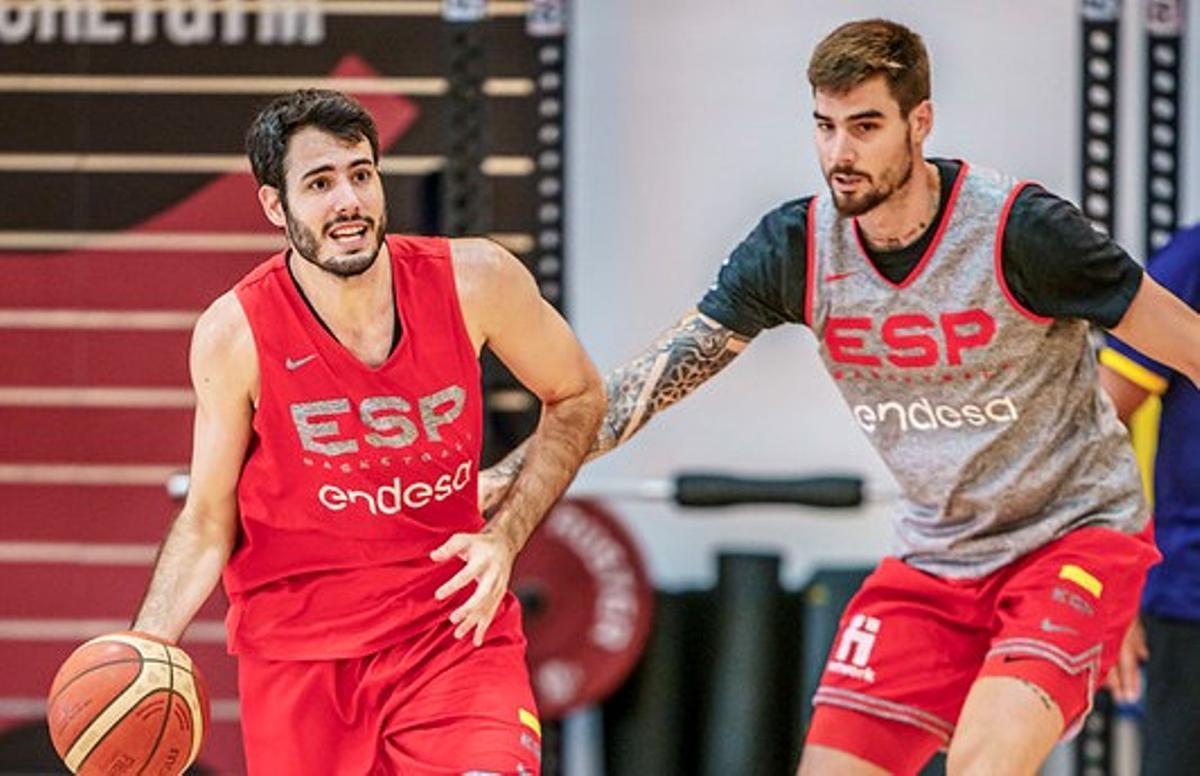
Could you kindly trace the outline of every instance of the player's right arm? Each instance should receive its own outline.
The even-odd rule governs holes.
[[[252,430],[253,400],[257,384],[257,358],[248,322],[232,291],[219,299],[199,318],[194,331],[189,361],[196,402],[190,484],[186,501],[160,548],[151,581],[132,628],[175,643],[215,586],[235,544],[238,527],[236,487]]]
[[[806,283],[805,228],[808,199],[789,201],[765,216],[722,265],[717,281],[696,308],[689,311],[634,358],[604,376],[609,406],[599,433],[588,452],[588,461],[608,452],[627,441],[659,413],[684,398],[727,366],[761,330],[789,322],[800,322]],[[480,506],[486,512],[500,502],[524,462],[524,444],[499,463],[480,473]]]
[[[586,461],[611,451],[629,439],[648,423],[651,418],[687,396],[729,364],[749,344],[750,338],[740,335],[693,308],[633,359],[605,375],[608,408],[598,433],[589,450]],[[524,463],[526,444],[522,444],[500,462],[480,474],[481,506],[486,512],[501,500]]]

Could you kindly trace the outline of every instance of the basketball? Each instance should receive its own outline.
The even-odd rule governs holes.
[[[182,649],[141,634],[121,632],[93,638],[76,649],[58,670],[49,693],[47,715],[52,745],[73,774],[143,773],[168,775],[181,774],[197,758],[209,723],[209,704],[203,678],[190,658]]]

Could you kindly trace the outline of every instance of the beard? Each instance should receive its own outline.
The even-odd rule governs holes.
[[[825,175],[837,212],[844,217],[854,217],[864,215],[887,200],[898,190],[904,187],[912,177],[914,165],[914,157],[908,137],[906,137],[904,156],[898,163],[885,169],[877,181],[873,176],[849,166],[834,166]],[[860,193],[844,194],[835,190],[832,179],[835,174],[855,175],[862,178],[868,185],[867,190]]]
[[[362,221],[366,223],[368,232],[374,236],[374,245],[356,253],[339,255],[335,254],[324,259],[320,255],[320,243],[316,234],[304,225],[294,219],[289,211],[285,208],[286,222],[286,233],[289,241],[300,256],[310,263],[340,278],[354,277],[367,271],[374,263],[382,247],[387,221],[386,209],[382,214],[378,225],[373,218],[365,216],[354,218],[339,218],[325,224],[322,232],[327,234],[341,223],[352,221]]]

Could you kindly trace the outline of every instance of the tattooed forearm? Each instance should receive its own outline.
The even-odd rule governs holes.
[[[635,359],[615,370],[606,377],[609,404],[605,420],[592,451],[593,456],[602,453],[624,442],[648,422],[651,417],[682,399],[730,363],[747,342],[744,338],[698,314],[694,313],[684,318]]]
[[[682,399],[730,363],[749,340],[694,312],[683,318],[634,359],[609,373],[605,379],[608,401],[607,414],[588,451],[589,460],[605,453],[629,439],[656,414]],[[489,490],[488,504],[498,500],[506,486],[511,484],[522,468],[528,447],[526,442],[486,472]]]

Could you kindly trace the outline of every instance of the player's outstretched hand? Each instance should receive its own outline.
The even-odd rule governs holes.
[[[503,536],[485,530],[479,533],[457,533],[430,554],[431,559],[440,563],[453,558],[459,558],[465,565],[435,592],[436,600],[444,600],[474,581],[475,589],[467,600],[450,614],[449,620],[455,627],[454,635],[457,640],[474,630],[473,642],[477,646],[482,645],[485,634],[507,590],[516,551]]]
[[[1141,686],[1139,666],[1149,655],[1144,629],[1139,618],[1134,618],[1123,640],[1117,660],[1107,678],[1106,685],[1119,703],[1135,703],[1141,695]]]

